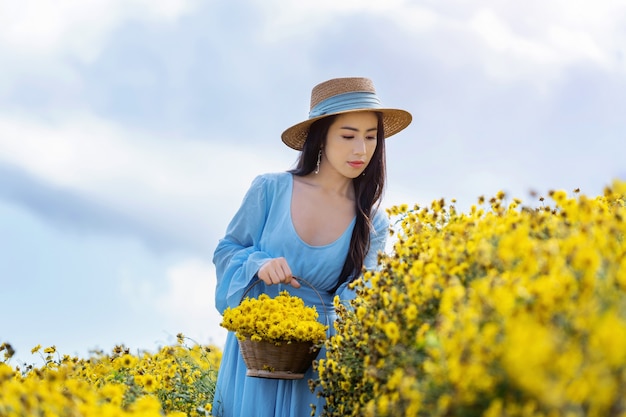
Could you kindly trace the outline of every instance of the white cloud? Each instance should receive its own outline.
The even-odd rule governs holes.
[[[16,85],[34,80],[42,84],[52,85],[67,90],[70,94],[81,90],[84,81],[80,73],[80,67],[77,63],[92,63],[98,58],[112,33],[123,24],[129,22],[147,22],[165,24],[170,23],[192,12],[198,4],[197,0],[28,0],[18,1],[0,0],[0,60],[2,64],[2,77],[0,77],[0,95],[9,94]]]
[[[533,60],[545,60],[549,59],[551,55],[549,50],[545,46],[535,42],[532,42],[525,38],[514,34],[508,24],[492,10],[486,9],[478,11],[470,20],[469,27],[473,30],[482,38],[487,46],[499,52],[506,52],[526,58],[530,58]]]
[[[198,140],[189,140],[156,136],[137,131],[126,130],[107,121],[87,114],[65,114],[62,120],[44,122],[27,118],[9,118],[0,116],[0,159],[18,165],[32,174],[57,185],[86,192],[105,192],[109,188],[115,188],[116,193],[125,188],[161,195],[166,194],[179,197],[192,194],[202,187],[213,187],[218,190],[224,185],[217,182],[205,183],[213,167],[220,168],[218,162],[230,159],[236,151]]]
[[[552,45],[557,52],[567,60],[574,61],[578,60],[583,61],[588,60],[608,69],[614,64],[610,56],[610,51],[602,49],[591,33],[575,29],[560,27],[550,27],[547,33],[548,42]]]
[[[469,27],[482,41],[488,50],[483,50],[481,55],[487,72],[496,78],[507,79],[529,78],[536,74],[551,78],[558,76],[570,64],[585,63],[597,66],[607,70],[617,70],[621,64],[612,58],[613,51],[597,41],[599,34],[588,28],[567,27],[570,22],[564,21],[551,23],[546,21],[539,31],[532,33],[514,32],[513,23],[507,16],[499,15],[493,9],[484,9],[477,12],[469,21]]]
[[[479,1],[475,2],[427,2],[417,5],[412,1],[398,0],[388,2],[372,1],[332,1],[283,3],[283,1],[255,2],[264,16],[263,39],[270,42],[306,37],[329,28],[337,32],[356,33],[368,27],[344,27],[341,18],[368,14],[375,17],[382,25],[396,24],[407,36],[397,41],[407,45],[406,54],[420,53],[454,68],[481,67],[489,77],[505,81],[521,80],[544,88],[557,81],[570,66],[580,64],[595,66],[608,72],[626,72],[626,33],[622,30],[624,1],[601,0],[592,3],[581,0],[545,2],[534,0],[520,3]],[[418,53],[411,45],[420,45]]]
[[[205,240],[197,233],[211,227],[221,228],[226,225],[216,225],[214,219],[229,217],[236,209],[252,179],[261,172],[285,169],[293,161],[281,160],[280,153],[237,146],[237,141],[226,138],[219,142],[185,138],[162,136],[124,129],[114,124],[87,114],[65,114],[63,118],[53,121],[43,121],[26,117],[4,117],[0,116],[0,161],[20,169],[43,182],[81,195],[131,217],[137,218],[158,228],[180,236],[194,236],[199,240]]]
[[[109,33],[124,21],[131,20],[171,21],[191,11],[195,0],[60,0],[54,1],[26,0],[15,2],[6,0],[0,2],[0,44],[17,51],[22,55],[71,55],[86,61],[94,59]]]
[[[173,322],[189,337],[210,341],[216,345],[223,346],[228,331],[219,326],[222,317],[215,308],[215,291],[216,283],[215,270],[212,264],[198,259],[189,259],[170,268],[167,273],[167,290],[159,296],[156,300],[158,310]]]
[[[437,16],[428,8],[412,4],[405,0],[390,0],[386,1],[374,0],[352,0],[340,1],[332,0],[285,2],[280,0],[264,1],[253,1],[265,15],[265,28],[262,36],[265,41],[271,42],[318,33],[322,28],[339,24],[337,18],[354,15],[356,13],[370,13],[382,19],[396,20],[411,32],[431,27],[436,21]],[[355,33],[367,30],[369,24],[354,28]]]
[[[215,293],[216,281],[215,270],[212,264],[201,259],[188,258],[171,265],[165,272],[165,282],[161,284],[157,281],[143,279],[125,274],[119,284],[119,291],[134,309],[150,316],[153,322],[159,322],[162,329],[171,335],[182,333],[199,343],[211,343],[222,347],[225,342],[227,331],[219,325],[221,321],[221,316],[215,308]]]

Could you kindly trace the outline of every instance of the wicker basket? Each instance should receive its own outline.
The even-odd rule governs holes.
[[[253,341],[247,336],[244,340],[239,340],[240,349],[247,368],[246,376],[276,379],[302,379],[321,349],[310,342],[282,342],[278,345],[273,342],[263,341]],[[323,300],[320,294],[312,285],[302,278],[296,278],[300,282],[305,283],[315,291],[324,306]],[[259,280],[247,289],[241,298],[242,302],[247,293],[255,286],[263,281]]]
[[[319,348],[315,347],[312,342],[300,342],[282,343],[278,346],[272,342],[262,341],[253,341],[248,338],[239,342],[242,355],[248,369],[246,376],[279,379],[302,379],[319,352]]]

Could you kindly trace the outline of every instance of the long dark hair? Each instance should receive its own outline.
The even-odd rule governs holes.
[[[350,242],[349,250],[337,283],[333,292],[345,282],[354,280],[361,272],[370,244],[370,231],[372,227],[372,214],[378,206],[384,190],[386,176],[384,128],[382,114],[376,112],[378,121],[377,126],[377,145],[374,153],[363,174],[353,179],[353,184],[355,195],[356,222]],[[316,121],[312,124],[295,168],[289,172],[295,175],[303,176],[313,172],[316,167],[319,151],[325,143],[329,128],[338,116],[332,115]]]

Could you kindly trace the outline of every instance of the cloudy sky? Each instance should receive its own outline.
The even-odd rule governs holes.
[[[580,188],[584,194],[596,195],[615,178],[626,179],[626,2],[622,0],[475,1],[447,0],[326,0],[308,1],[264,0],[0,0],[0,289],[3,310],[0,316],[0,340],[16,347],[19,360],[31,361],[30,349],[37,344],[54,345],[63,353],[85,355],[89,350],[123,344],[135,349],[152,349],[173,341],[179,331],[201,343],[224,344],[213,300],[215,277],[211,254],[255,175],[291,168],[298,154],[280,142],[281,131],[307,117],[311,87],[321,81],[340,76],[366,76],[372,78],[385,105],[407,109],[414,115],[413,125],[388,141],[389,185],[384,203],[428,204],[435,198],[457,199],[460,210],[500,189],[531,204],[530,192]]]

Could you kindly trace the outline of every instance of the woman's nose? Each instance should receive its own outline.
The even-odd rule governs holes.
[[[358,139],[354,141],[354,153],[358,155],[362,155],[366,153],[366,144],[364,139]]]

